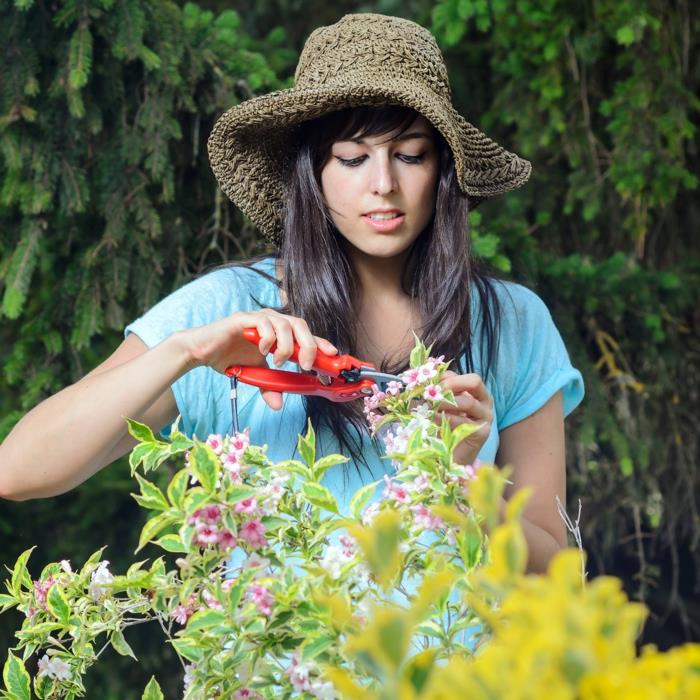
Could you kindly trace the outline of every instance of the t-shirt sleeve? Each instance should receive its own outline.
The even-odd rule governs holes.
[[[177,331],[204,325],[226,317],[236,311],[247,311],[260,308],[255,301],[265,287],[262,277],[253,271],[241,268],[223,268],[207,274],[185,285],[166,297],[125,328],[125,337],[134,332],[151,349]],[[180,430],[189,435],[195,434],[202,438],[212,432],[216,432],[223,420],[229,421],[230,408],[225,400],[228,382],[225,376],[208,367],[197,367],[184,374],[171,385],[180,416]],[[160,431],[166,438],[170,433],[169,426]]]
[[[536,294],[520,285],[500,282],[502,291],[499,295],[501,306],[500,339],[494,368],[494,379],[493,390],[499,431],[533,414],[558,392],[562,391],[564,416],[568,415],[583,399],[584,389],[582,374],[571,364],[565,345],[546,305]]]

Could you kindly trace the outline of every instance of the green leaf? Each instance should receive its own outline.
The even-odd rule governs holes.
[[[379,481],[374,482],[366,485],[357,490],[350,500],[349,508],[353,518],[359,520],[364,509],[370,502],[374,494]]]
[[[13,596],[5,594],[0,594],[0,608],[6,609],[13,606],[18,604],[19,601]]]
[[[301,488],[303,494],[308,502],[318,507],[329,511],[338,514],[338,506],[336,500],[329,490],[324,486],[315,482],[304,482]]]
[[[162,513],[146,521],[141,533],[138,546],[135,553],[139,551],[160,532],[177,521],[177,519],[168,513]]]
[[[174,476],[167,488],[168,499],[173,506],[179,509],[183,509],[185,493],[187,489],[189,474],[186,469],[182,469]]]
[[[307,662],[317,657],[337,641],[337,637],[334,635],[321,635],[311,641],[302,648],[302,662]]]
[[[154,544],[171,553],[187,553],[188,549],[177,534],[168,534],[154,541]]]
[[[5,291],[2,301],[2,312],[10,319],[18,318],[24,306],[28,293],[34,270],[39,257],[39,252],[42,235],[42,229],[37,220],[30,217],[25,217],[25,222],[22,226],[22,236],[11,257],[5,279]]]
[[[12,574],[10,586],[12,592],[15,596],[19,596],[22,586],[31,587],[32,581],[27,568],[26,564],[32,552],[35,547],[32,547],[24,551],[18,558],[15,564]]]
[[[415,333],[413,333],[414,337],[414,347],[410,355],[410,367],[415,368],[424,364],[429,356],[430,348],[426,348]]]
[[[52,615],[64,624],[68,624],[70,620],[71,610],[67,599],[62,589],[58,584],[54,584],[49,590],[47,597],[47,606]]]
[[[210,492],[215,488],[221,465],[219,460],[211,448],[203,443],[197,443],[194,448],[190,456],[190,461],[189,465],[190,469],[206,491]]]
[[[128,427],[128,431],[134,438],[140,442],[158,442],[151,428],[144,424],[129,418],[126,418]]]
[[[140,506],[149,509],[163,511],[169,509],[169,504],[162,492],[156,485],[140,476],[139,474],[135,474],[137,480],[141,488],[141,495],[131,494]]]
[[[186,631],[188,634],[194,631],[201,630],[222,625],[226,620],[226,615],[220,611],[209,609],[207,609],[194,613],[187,623]]]
[[[9,695],[10,700],[30,700],[30,677],[20,659],[12,654],[10,650],[3,671],[3,679],[5,684],[5,688]]]
[[[129,456],[129,462],[132,476],[134,475],[139,465],[143,462],[150,461],[151,456],[159,450],[158,446],[149,442],[145,442],[139,444],[134,447]],[[143,470],[148,471],[145,466]]]
[[[239,484],[234,484],[226,489],[226,500],[231,504],[235,504],[248,498],[255,496],[257,490],[253,487]]]
[[[315,461],[315,434],[310,418],[307,423],[307,432],[305,436],[299,435],[297,445],[298,450],[306,464],[313,469]]]
[[[626,25],[618,29],[616,33],[616,41],[620,44],[624,46],[628,46],[635,42],[635,33],[632,27]]]
[[[329,468],[339,464],[347,463],[350,458],[337,454],[331,454],[333,455],[328,455],[315,462],[313,469],[313,481],[321,481],[325,473]]]
[[[147,685],[142,696],[141,700],[164,700],[164,697],[160,687],[154,676],[152,676]]]
[[[77,90],[85,86],[88,80],[92,63],[92,50],[93,44],[92,35],[86,24],[81,23],[76,31],[72,35],[69,47],[69,67],[68,80],[70,87]]]
[[[113,648],[122,656],[128,656],[137,661],[138,660],[129,644],[125,640],[122,630],[118,629],[113,631],[110,637],[110,642]]]
[[[204,652],[203,648],[198,643],[191,639],[184,637],[176,639],[173,639],[171,643],[179,655],[192,662],[198,662],[201,658]]]
[[[313,480],[312,469],[301,462],[296,460],[287,460],[277,463],[277,468],[286,470],[301,477],[306,480]]]

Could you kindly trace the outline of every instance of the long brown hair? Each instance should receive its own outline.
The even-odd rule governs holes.
[[[358,297],[357,279],[326,206],[321,187],[321,171],[335,141],[372,136],[402,134],[419,116],[414,110],[400,106],[346,108],[302,124],[299,129],[298,148],[289,184],[282,240],[278,253],[282,271],[281,289],[286,293],[286,304],[277,311],[305,319],[313,334],[329,339],[343,353],[356,354],[358,331],[356,301]],[[453,358],[456,372],[473,372],[471,296],[474,292],[480,297],[481,333],[479,339],[485,380],[490,372],[497,342],[498,300],[493,289],[493,283],[472,258],[467,224],[468,200],[458,187],[451,151],[439,132],[434,131],[440,166],[434,215],[411,247],[404,272],[403,291],[417,302],[422,325],[417,334],[425,344],[433,346],[432,354]],[[321,398],[304,397],[306,413],[317,431],[325,423],[337,438],[342,450],[357,462],[367,463],[361,452],[361,440],[366,428],[361,402],[334,403]],[[380,367],[385,372],[398,373],[408,368],[409,357],[384,357]],[[381,455],[381,449],[375,440],[374,445]]]

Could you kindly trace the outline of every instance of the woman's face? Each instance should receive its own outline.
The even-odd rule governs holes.
[[[337,141],[333,145],[329,157],[321,171],[322,190],[334,224],[347,243],[358,251],[372,257],[391,258],[404,253],[425,228],[433,215],[439,166],[437,149],[431,125],[420,115],[401,136],[391,135],[399,140],[388,140],[388,134],[356,140]]]

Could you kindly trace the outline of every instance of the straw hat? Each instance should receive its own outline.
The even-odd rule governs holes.
[[[346,15],[335,24],[315,29],[305,43],[296,70],[293,88],[255,97],[231,108],[216,121],[208,142],[209,156],[214,173],[224,193],[254,222],[271,242],[280,243],[287,184],[294,159],[296,132],[300,123],[343,108],[372,105],[395,104],[410,107],[427,118],[442,135],[452,151],[460,190],[468,196],[471,205],[520,186],[529,179],[531,163],[504,149],[467,121],[453,109],[446,66],[435,39],[428,30],[407,19],[368,13]]]

